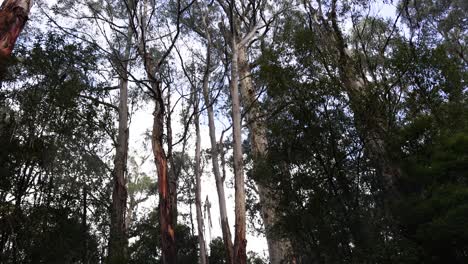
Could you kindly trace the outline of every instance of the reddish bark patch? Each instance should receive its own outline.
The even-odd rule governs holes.
[[[29,10],[25,10],[23,7],[19,6],[18,1],[10,1],[5,4],[0,11],[0,57],[7,57],[11,54],[17,39],[19,35],[23,29],[28,19],[28,14]]]

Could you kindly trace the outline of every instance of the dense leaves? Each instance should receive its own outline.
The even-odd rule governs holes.
[[[367,73],[371,81],[368,97],[361,100],[358,107],[350,107],[349,97],[343,92],[343,84],[332,68],[334,63],[333,54],[328,54],[326,44],[318,41],[321,37],[293,14],[289,19],[284,21],[282,33],[278,34],[273,46],[264,49],[258,81],[268,88],[268,95],[264,106],[276,114],[269,120],[269,156],[262,175],[274,174],[277,178],[273,185],[282,198],[281,209],[284,213],[283,220],[278,223],[278,236],[293,238],[295,249],[302,263],[461,263],[467,262],[467,232],[463,225],[467,220],[467,164],[468,111],[466,83],[466,67],[462,61],[453,59],[445,41],[432,40],[428,43],[423,39],[416,45],[398,34],[389,35],[392,24],[368,17],[356,24],[357,33],[348,40],[355,49],[356,67]],[[363,116],[379,116],[389,124],[383,134],[392,160],[401,167],[403,174],[398,183],[398,193],[391,196],[382,189],[378,168],[366,150],[366,128],[376,125],[357,126],[359,119]],[[379,52],[383,50],[382,44],[389,45],[389,52],[384,59]],[[390,36],[384,41],[376,36]]]
[[[41,39],[37,39],[32,48],[24,49],[18,54],[14,64],[9,67],[11,78],[4,81],[0,95],[2,105],[0,165],[1,163],[1,253],[2,263],[73,263],[79,260],[86,261],[98,261],[100,248],[98,238],[91,233],[102,231],[99,225],[106,220],[106,192],[107,172],[99,155],[105,150],[105,143],[109,138],[103,129],[113,113],[80,96],[90,94],[99,95],[97,82],[93,78],[96,67],[97,59],[91,47],[85,47],[78,44],[68,44],[66,39],[52,34]],[[94,225],[90,227],[88,218],[95,219]],[[96,211],[93,215],[88,215],[89,207]]]

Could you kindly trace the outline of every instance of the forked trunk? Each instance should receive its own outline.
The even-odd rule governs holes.
[[[170,185],[168,171],[168,159],[164,149],[164,137],[165,105],[160,81],[157,77],[160,71],[160,66],[149,52],[146,46],[146,39],[143,38],[146,28],[141,26],[142,33],[142,37],[139,42],[138,51],[143,61],[144,66],[151,88],[155,105],[155,109],[153,113],[153,123],[152,136],[151,140],[154,159],[157,168],[158,180],[159,206],[159,217],[161,241],[161,260],[162,264],[177,264],[177,252],[175,240],[175,220],[173,216],[173,211],[171,199]],[[140,18],[142,25],[146,25],[149,2],[146,0],[143,3],[143,11]]]

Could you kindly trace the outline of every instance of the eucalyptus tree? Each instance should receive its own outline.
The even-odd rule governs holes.
[[[207,256],[206,243],[204,237],[204,230],[202,210],[201,185],[201,176],[202,172],[201,163],[201,135],[200,131],[199,110],[199,91],[195,90],[193,95],[194,105],[195,118],[194,118],[196,138],[195,157],[195,167],[194,171],[195,177],[195,193],[196,201],[195,201],[197,221],[199,245],[200,257],[200,264],[207,264]]]
[[[265,169],[273,171],[273,179],[279,194],[281,215],[278,227],[289,233],[298,263],[332,262],[363,263],[395,262],[402,263],[440,263],[444,261],[462,263],[466,256],[461,253],[466,245],[462,242],[451,248],[436,250],[435,244],[443,245],[446,231],[457,229],[458,224],[451,217],[465,218],[466,213],[454,209],[460,205],[451,198],[456,189],[464,194],[465,182],[459,182],[457,169],[450,167],[454,178],[446,176],[446,164],[433,167],[439,160],[433,145],[447,144],[444,153],[458,152],[447,142],[441,144],[441,138],[447,139],[446,129],[451,130],[459,145],[464,145],[457,135],[467,122],[459,120],[466,115],[466,98],[463,61],[446,44],[446,40],[437,35],[414,31],[420,35],[411,36],[401,22],[406,9],[397,9],[395,15],[386,19],[376,16],[373,1],[350,4],[345,1],[312,1],[310,6],[301,1],[301,8],[292,8],[276,30],[272,45],[264,47],[259,82],[267,80],[267,109],[277,115],[268,120],[269,160]],[[433,209],[440,205],[441,192],[453,206],[437,212]],[[350,91],[349,75],[360,83],[359,89]],[[438,233],[437,242],[430,242],[428,237],[421,234]],[[382,187],[384,173],[395,181]],[[393,170],[381,171],[386,165],[397,169],[396,173],[388,174]],[[397,208],[386,209],[388,200]],[[374,139],[383,148],[375,148]],[[467,155],[459,153],[461,161]],[[457,119],[457,126],[449,120]],[[341,40],[344,45],[335,46]],[[458,163],[443,154],[446,159]]]
[[[304,1],[303,6],[309,29],[314,36],[317,42],[326,43],[322,46],[315,45],[316,51],[319,55],[320,62],[330,77],[337,80],[349,97],[350,107],[354,114],[356,124],[366,143],[366,149],[370,157],[374,162],[382,183],[383,189],[388,192],[397,195],[396,183],[401,176],[401,169],[398,164],[391,156],[385,133],[390,132],[394,123],[394,116],[390,116],[385,110],[386,106],[382,104],[381,92],[386,88],[390,96],[394,96],[396,89],[394,84],[398,84],[398,74],[391,79],[386,78],[386,69],[377,63],[381,62],[392,50],[390,46],[398,36],[397,24],[400,18],[401,13],[396,15],[392,24],[387,31],[374,31],[370,34],[377,34],[379,40],[373,43],[378,45],[370,48],[364,39],[360,39],[360,34],[378,29],[374,26],[377,19],[370,16],[372,2],[363,2],[359,5],[337,0],[325,1],[317,1]],[[352,26],[357,37],[353,43],[346,34],[343,23],[345,16],[351,17]]]
[[[171,94],[168,92],[171,90],[163,85],[163,70],[172,51],[180,34],[180,21],[185,12],[190,8],[194,1],[188,1],[178,0],[168,5],[151,1],[134,2],[132,1],[125,1],[127,11],[132,19],[130,24],[137,41],[136,48],[147,78],[147,82],[144,82],[148,92],[153,100],[155,105],[153,116],[154,116],[151,142],[158,175],[159,201],[159,216],[162,247],[162,263],[177,263],[177,254],[175,234],[175,219],[173,210],[176,192],[171,191],[170,182],[170,178],[168,174],[168,155],[172,150],[173,144],[172,140],[167,140],[167,153],[164,147],[165,145],[165,139],[172,139],[172,135],[170,122],[164,122],[168,119],[171,109],[168,111],[165,99],[170,100]],[[165,37],[161,37],[162,29],[156,25],[162,24],[171,25],[171,18],[162,16],[164,8],[172,8],[166,11],[173,16],[175,32],[170,31],[165,33]],[[166,132],[167,137],[163,136]]]
[[[362,140],[366,158],[370,159],[374,172],[378,177],[377,184],[373,183],[372,193],[379,197],[385,196],[385,202],[395,202],[399,199],[398,180],[403,176],[398,157],[393,151],[391,136],[396,130],[397,117],[395,113],[401,105],[399,94],[407,88],[401,81],[405,73],[403,65],[399,68],[386,58],[393,55],[399,48],[404,39],[397,26],[400,18],[398,12],[391,22],[372,16],[373,6],[371,2],[350,3],[345,1],[302,1],[299,6],[291,8],[288,19],[283,20],[285,32],[293,32],[298,30],[296,34],[279,39],[275,46],[285,54],[268,54],[267,49],[265,55],[278,56],[279,64],[286,68],[285,74],[294,81],[292,85],[309,85],[315,89],[325,90],[337,87],[339,92],[334,91],[321,99],[328,103],[324,106],[316,105],[317,111],[328,110],[323,114],[328,118],[330,106],[335,111],[347,111],[352,114],[354,125],[349,128],[350,133],[357,131]],[[355,224],[348,235],[340,232],[339,236],[349,236],[355,243],[355,252],[369,248],[375,242],[359,230],[365,226],[366,220],[354,217],[345,201],[353,195],[350,191],[363,186],[348,187],[348,184],[336,185],[333,179],[337,177],[337,182],[353,184],[360,176],[350,172],[347,176],[332,176],[341,165],[335,158],[323,158],[320,148],[316,148],[311,160],[315,160],[326,169],[324,179],[330,180],[327,184],[338,197],[344,196],[343,200],[337,204],[351,223]],[[381,216],[385,221],[375,221],[376,229],[383,229],[389,232],[398,232],[390,217]],[[343,248],[344,252],[353,252],[344,241]],[[341,109],[343,100],[347,100],[349,109]],[[330,172],[327,159],[336,164]],[[378,210],[382,209],[380,199],[375,199]],[[290,174],[297,175],[296,172],[284,169],[286,175]],[[280,43],[284,40],[294,42],[292,46],[287,43]],[[387,213],[376,210],[376,214],[384,215]],[[300,76],[288,71],[295,69]],[[316,125],[305,122],[310,128]],[[370,173],[367,167],[362,174]],[[317,125],[327,120],[319,119]],[[368,199],[363,192],[363,201]],[[334,133],[330,140],[336,140]],[[285,97],[286,105],[290,97]],[[336,148],[333,153],[341,153]],[[333,147],[337,143],[329,142]],[[275,84],[269,83],[273,89]],[[279,32],[278,37],[285,33]],[[345,24],[348,18],[350,23]],[[342,98],[340,93],[347,97]]]
[[[273,232],[277,221],[276,198],[274,192],[270,189],[267,175],[258,176],[262,174],[261,165],[267,153],[268,142],[266,137],[265,116],[260,106],[262,95],[259,87],[253,82],[251,64],[249,54],[258,54],[260,51],[258,46],[253,48],[255,42],[263,42],[272,23],[281,12],[280,8],[290,8],[284,3],[274,3],[263,0],[258,1],[237,1],[230,2],[218,1],[228,18],[229,25],[221,28],[224,32],[224,36],[231,52],[231,97],[233,97],[233,118],[236,114],[236,97],[240,92],[247,125],[250,132],[250,144],[253,161],[253,178],[257,186],[260,203],[260,214],[262,218],[268,245],[270,260],[273,264],[285,261],[290,250],[288,239],[281,238]],[[235,246],[236,251],[241,244],[240,239]],[[234,133],[234,146],[236,146],[236,134]],[[236,130],[236,124],[234,120],[233,129]],[[237,162],[237,167],[242,167],[241,163]],[[240,177],[240,171],[236,177]],[[239,137],[237,141],[242,141]]]
[[[115,49],[113,52],[115,56],[114,64],[119,78],[119,105],[118,109],[119,115],[119,123],[113,176],[114,184],[112,199],[111,218],[111,229],[109,241],[109,263],[128,263],[128,252],[127,254],[128,238],[127,229],[128,229],[126,212],[127,214],[127,166],[129,130],[128,125],[129,120],[128,99],[129,71],[129,65],[132,43],[132,32],[128,24],[126,36],[123,38],[124,46],[123,51]]]
[[[247,3],[243,1],[217,1],[218,5],[210,3],[200,9],[199,21],[201,21],[201,27],[190,25],[191,29],[207,43],[207,54],[205,58],[206,69],[203,79],[204,83],[203,87],[205,103],[207,105],[212,149],[213,169],[217,184],[221,215],[221,221],[226,251],[229,256],[229,261],[236,262],[246,259],[245,249],[246,243],[245,234],[246,230],[245,195],[241,129],[242,125],[241,114],[241,105],[240,95],[242,94],[244,102],[244,114],[253,116],[248,121],[253,139],[257,142],[262,141],[261,149],[255,147],[254,152],[266,151],[266,140],[264,136],[260,135],[265,129],[257,129],[262,122],[259,108],[251,106],[257,106],[257,94],[250,78],[251,73],[248,64],[248,51],[251,43],[255,41],[255,35],[262,29],[266,29],[271,21],[265,18],[267,1],[254,1]],[[230,95],[232,119],[233,136],[235,188],[236,238],[232,247],[227,219],[224,215],[223,204],[224,196],[223,183],[218,164],[218,148],[215,137],[214,115],[212,108],[213,101],[209,97],[209,92],[211,69],[217,64],[211,61],[215,50],[226,54],[225,67],[230,67]],[[267,191],[267,185],[257,182],[261,187],[260,195],[262,215],[267,232],[267,237],[272,263],[279,263],[286,254],[288,242],[277,240],[270,231],[273,227],[275,211],[272,193]],[[215,39],[212,26],[214,19],[218,21],[219,28],[224,38],[224,42]],[[224,13],[225,19],[219,13],[219,9]],[[232,254],[231,248],[235,248]]]
[[[250,32],[249,37],[244,39],[239,31],[239,18],[235,15],[236,5],[236,1],[226,2],[222,1],[218,1],[223,9],[228,18],[230,30],[225,30],[228,35],[225,41],[231,49],[230,60],[230,93],[232,117],[233,150],[235,193],[235,235],[233,253],[233,263],[246,263],[247,258],[246,251],[246,203],[244,169],[241,128],[242,126],[239,87],[239,73],[238,56],[239,47],[247,44],[253,34]]]
[[[127,203],[127,163],[129,130],[128,126],[129,118],[128,100],[129,80],[132,75],[129,65],[132,61],[133,33],[130,22],[130,16],[126,11],[125,3],[108,1],[103,5],[99,5],[95,2],[81,1],[71,3],[63,2],[55,5],[54,10],[56,17],[63,17],[69,21],[77,22],[76,28],[59,24],[58,20],[53,20],[54,24],[67,34],[75,36],[87,42],[95,44],[108,59],[108,63],[113,68],[118,81],[117,85],[119,102],[115,108],[119,112],[117,137],[114,141],[115,151],[113,175],[113,184],[112,205],[110,209],[111,216],[108,257],[107,263],[128,263],[127,249],[128,245],[128,238],[126,221]],[[92,34],[79,28],[78,23],[86,22],[88,27],[95,29],[97,34]]]
[[[263,97],[261,87],[252,80],[253,72],[251,68],[252,63],[249,54],[258,52],[259,47],[252,47],[251,43],[239,46],[238,62],[239,66],[240,88],[247,124],[250,134],[250,150],[253,162],[253,179],[257,186],[257,193],[260,199],[260,214],[263,221],[269,252],[269,259],[271,263],[281,263],[286,261],[291,252],[291,245],[287,238],[282,238],[274,232],[275,226],[278,220],[278,214],[276,206],[277,198],[269,185],[269,179],[271,175],[263,175],[266,171],[262,169],[264,161],[267,155],[268,144],[266,124],[265,119],[268,118],[262,108],[261,103]],[[245,27],[249,30],[255,30],[259,31],[262,27],[265,33],[254,41],[265,43],[264,38],[267,33],[271,23],[273,23],[277,15],[283,11],[271,7],[269,1],[255,1],[251,8],[247,7],[242,8],[243,12],[240,20]],[[271,12],[271,18],[266,20],[266,13]],[[289,8],[287,4],[280,4],[280,8]]]
[[[204,105],[203,109],[207,111],[208,121],[209,135],[211,147],[210,152],[212,170],[215,180],[217,191],[220,216],[221,228],[225,250],[228,263],[233,263],[233,245],[228,216],[227,211],[225,189],[224,185],[225,179],[221,172],[220,165],[220,147],[216,136],[215,109],[221,93],[220,89],[223,87],[225,77],[226,67],[220,63],[223,59],[223,43],[222,36],[216,33],[220,30],[214,26],[219,19],[218,5],[214,2],[209,3],[203,2],[199,2],[194,5],[190,11],[190,16],[183,20],[184,26],[196,34],[189,37],[200,37],[202,45],[205,49],[204,54],[195,53],[194,58],[201,58],[199,63],[195,63],[200,66],[199,74],[195,74],[195,76],[202,75],[198,78],[191,78],[189,82],[192,85],[201,85]],[[190,75],[186,70],[186,78],[190,78]],[[221,86],[217,91],[215,86]],[[201,79],[201,84],[196,80]]]
[[[171,70],[166,63],[168,59],[180,33],[179,22],[180,18],[193,2],[178,1],[172,2],[168,5],[151,1],[124,1],[119,3],[110,2],[100,5],[96,2],[76,3],[63,6],[74,8],[74,12],[68,12],[63,15],[68,15],[77,19],[88,19],[96,33],[101,39],[95,40],[93,35],[88,32],[72,30],[64,26],[58,26],[70,34],[77,35],[86,40],[106,44],[101,46],[101,50],[109,56],[110,61],[116,68],[116,72],[123,81],[130,79],[138,84],[155,102],[154,122],[151,142],[158,175],[160,225],[162,244],[162,263],[176,263],[175,229],[177,201],[175,170],[170,168],[173,144],[172,139],[171,116],[172,110],[171,101],[172,97],[170,77],[167,73]],[[125,186],[119,183],[125,183],[120,176],[118,181],[116,177],[116,191],[121,194],[115,196],[120,204],[115,220],[119,230],[125,230],[122,214],[125,214],[125,210],[121,210],[126,203],[122,202],[126,196]],[[128,61],[134,61],[142,69],[147,78],[136,76],[126,69]],[[125,250],[120,250],[116,254],[122,255],[115,258],[125,262]],[[117,239],[120,248],[125,248],[126,239]],[[116,164],[122,164],[121,158],[127,155],[119,155],[116,159]],[[168,26],[168,34],[162,37],[159,36],[166,30],[163,26]],[[176,29],[176,33],[171,35],[170,28],[173,24]],[[136,57],[130,56],[134,50]],[[124,238],[120,234],[117,238]],[[174,17],[175,23],[171,22]]]

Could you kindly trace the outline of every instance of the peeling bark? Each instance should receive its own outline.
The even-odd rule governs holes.
[[[167,264],[176,264],[176,251],[174,227],[171,204],[169,185],[168,170],[167,157],[163,145],[164,106],[162,98],[158,98],[161,100],[155,100],[155,109],[153,114],[154,118],[152,137],[152,147],[158,174],[159,202],[160,225],[162,245],[162,263]],[[153,89],[160,91],[159,85],[153,83]]]
[[[147,40],[145,36],[146,28],[142,25],[141,29],[138,50],[143,61],[143,63],[149,82],[153,100],[155,104],[155,108],[153,114],[153,125],[151,141],[155,164],[156,164],[158,177],[159,209],[159,218],[161,237],[161,251],[162,255],[161,259],[163,264],[177,264],[177,250],[175,240],[175,224],[173,215],[173,211],[171,199],[170,184],[168,174],[168,158],[164,149],[164,127],[166,110],[163,95],[163,90],[161,86],[161,81],[158,76],[160,72],[160,68],[161,64],[174,46],[178,33],[173,41],[171,47],[166,51],[166,55],[157,62],[146,45]],[[140,24],[146,25],[149,4],[147,0],[142,3],[143,7],[143,11],[140,17]],[[180,12],[180,1],[177,1],[178,9]],[[178,25],[178,31],[179,33],[179,23]]]
[[[23,29],[28,19],[29,13],[32,6],[33,2],[32,0],[5,0],[2,4],[0,11],[0,59],[3,57],[7,57],[11,54],[17,39],[19,35]]]

